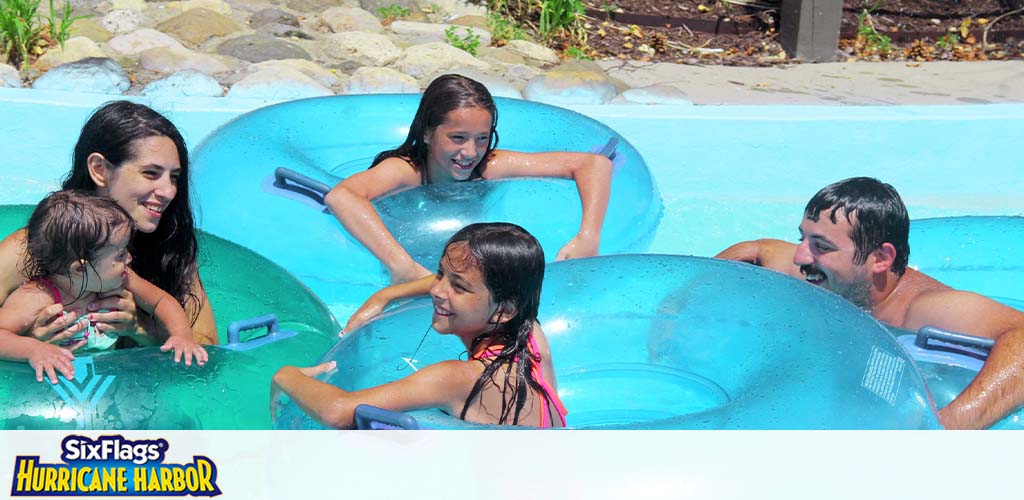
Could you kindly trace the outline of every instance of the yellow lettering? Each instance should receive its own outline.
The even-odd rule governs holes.
[[[54,491],[56,486],[56,481],[57,473],[56,469],[52,467],[47,467],[49,468],[44,469],[45,474],[44,477],[44,485],[43,487],[44,491]]]
[[[35,469],[35,457],[29,458],[23,458],[19,457],[18,460],[16,478],[17,484],[16,491],[30,491],[32,484],[32,479]]]
[[[102,469],[102,490],[109,492],[114,491],[116,488],[117,472],[116,468],[107,467],[107,468]]]
[[[88,488],[85,484],[85,477],[88,472],[90,468],[88,467],[84,467],[76,470],[75,491],[88,491]]]
[[[146,478],[146,469],[142,468],[136,467],[133,474],[134,490],[136,492],[143,492],[147,491]]]
[[[117,492],[127,492],[127,476],[126,478],[127,469],[122,467],[117,469]]]
[[[160,491],[160,487],[159,476],[155,469],[151,469],[149,473],[148,491],[155,492]]]
[[[101,491],[103,487],[102,478],[101,474],[99,469],[91,469],[90,478],[90,483],[88,489],[89,492],[96,491]]]
[[[57,488],[55,491],[61,492],[68,491],[72,491],[71,488],[72,485],[71,478],[72,475],[70,470],[66,468],[62,468],[58,470],[57,483]]]
[[[173,487],[173,491],[178,492],[184,491],[185,485],[185,472],[183,468],[173,468],[172,471]]]
[[[160,479],[161,487],[162,491],[172,491],[172,485],[171,470],[167,468],[162,467],[160,470]]]
[[[204,459],[197,459],[196,464],[198,471],[200,487],[192,491],[207,491],[211,492],[215,491],[214,487],[211,481],[212,475],[212,466],[210,462]]]
[[[194,467],[190,466],[185,469],[185,472],[187,491],[194,492],[198,490],[199,486],[199,480],[198,473]]]

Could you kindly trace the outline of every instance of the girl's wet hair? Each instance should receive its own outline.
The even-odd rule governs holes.
[[[464,420],[471,402],[477,397],[485,385],[494,383],[502,390],[502,404],[499,423],[518,424],[520,413],[531,389],[539,394],[547,394],[531,374],[531,365],[541,360],[530,352],[530,337],[537,319],[545,266],[544,253],[538,241],[529,233],[518,225],[506,223],[475,223],[467,226],[456,233],[446,244],[443,257],[452,269],[461,272],[473,266],[478,269],[496,307],[493,318],[511,314],[509,321],[492,323],[492,328],[475,338],[470,347],[470,352],[475,352],[485,343],[495,346],[504,346],[501,351],[486,367],[467,398],[461,416]],[[453,256],[451,250],[459,245],[465,249]]]
[[[68,275],[72,265],[79,262],[94,264],[101,249],[113,243],[112,239],[126,230],[130,239],[135,231],[135,223],[128,213],[112,199],[82,190],[65,190],[52,193],[42,200],[33,211],[26,226],[27,236],[25,271],[26,276],[41,276]]]
[[[498,118],[497,109],[491,94],[483,84],[467,77],[455,74],[446,74],[437,78],[430,83],[423,94],[406,139],[398,148],[381,152],[373,160],[371,168],[387,158],[396,157],[408,160],[421,175],[423,184],[428,183],[426,166],[428,153],[428,147],[425,141],[426,136],[444,122],[451,111],[475,107],[487,110],[492,116],[489,141],[480,164],[484,164],[498,144],[498,137],[496,126]],[[471,178],[479,177],[478,168],[474,168]]]
[[[102,106],[89,118],[83,127],[73,153],[72,169],[63,181],[62,189],[81,189],[95,192],[97,186],[90,175],[87,163],[88,157],[93,153],[100,153],[114,169],[136,157],[137,141],[151,137],[166,137],[174,143],[181,168],[177,184],[177,194],[163,212],[159,226],[153,233],[136,232],[131,242],[133,257],[132,268],[138,275],[171,294],[182,305],[191,305],[193,324],[203,303],[196,292],[199,286],[197,267],[198,247],[189,190],[189,159],[185,141],[175,126],[165,117],[147,106],[126,101],[115,101]]]

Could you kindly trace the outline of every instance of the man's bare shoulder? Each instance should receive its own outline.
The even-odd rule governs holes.
[[[973,335],[995,337],[1011,327],[1024,325],[1024,313],[1016,310],[978,293],[953,288],[917,271],[909,270],[904,279],[911,278],[905,289],[902,285],[896,290],[906,294],[906,312],[901,326],[905,328],[915,330],[923,326],[932,326]]]

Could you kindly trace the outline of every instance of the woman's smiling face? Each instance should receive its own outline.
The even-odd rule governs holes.
[[[133,154],[120,165],[114,166],[105,160],[105,182],[98,187],[98,192],[113,199],[130,214],[135,221],[140,232],[149,233],[156,231],[164,211],[176,196],[181,169],[177,148],[172,140],[164,136],[151,136],[133,141],[132,148]]]

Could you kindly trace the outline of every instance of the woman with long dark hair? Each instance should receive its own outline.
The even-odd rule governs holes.
[[[130,244],[135,273],[166,291],[184,307],[191,322],[194,339],[203,344],[216,344],[218,338],[212,310],[198,273],[198,248],[189,193],[189,167],[188,152],[181,134],[169,120],[147,106],[126,101],[115,101],[102,106],[85,122],[74,150],[72,168],[62,184],[62,189],[81,189],[112,198],[130,214],[138,229]],[[80,314],[92,314],[97,328],[105,332],[142,331],[151,335],[153,344],[162,343],[166,336],[150,317],[138,314],[133,296],[125,290],[102,298],[81,311],[63,315],[58,303],[41,311],[34,322],[25,329],[35,338],[47,341],[60,341],[73,335],[83,324],[75,321]],[[32,277],[24,275],[25,232],[20,229],[0,242],[0,300],[4,300],[22,281]],[[136,334],[135,339],[147,338]]]

